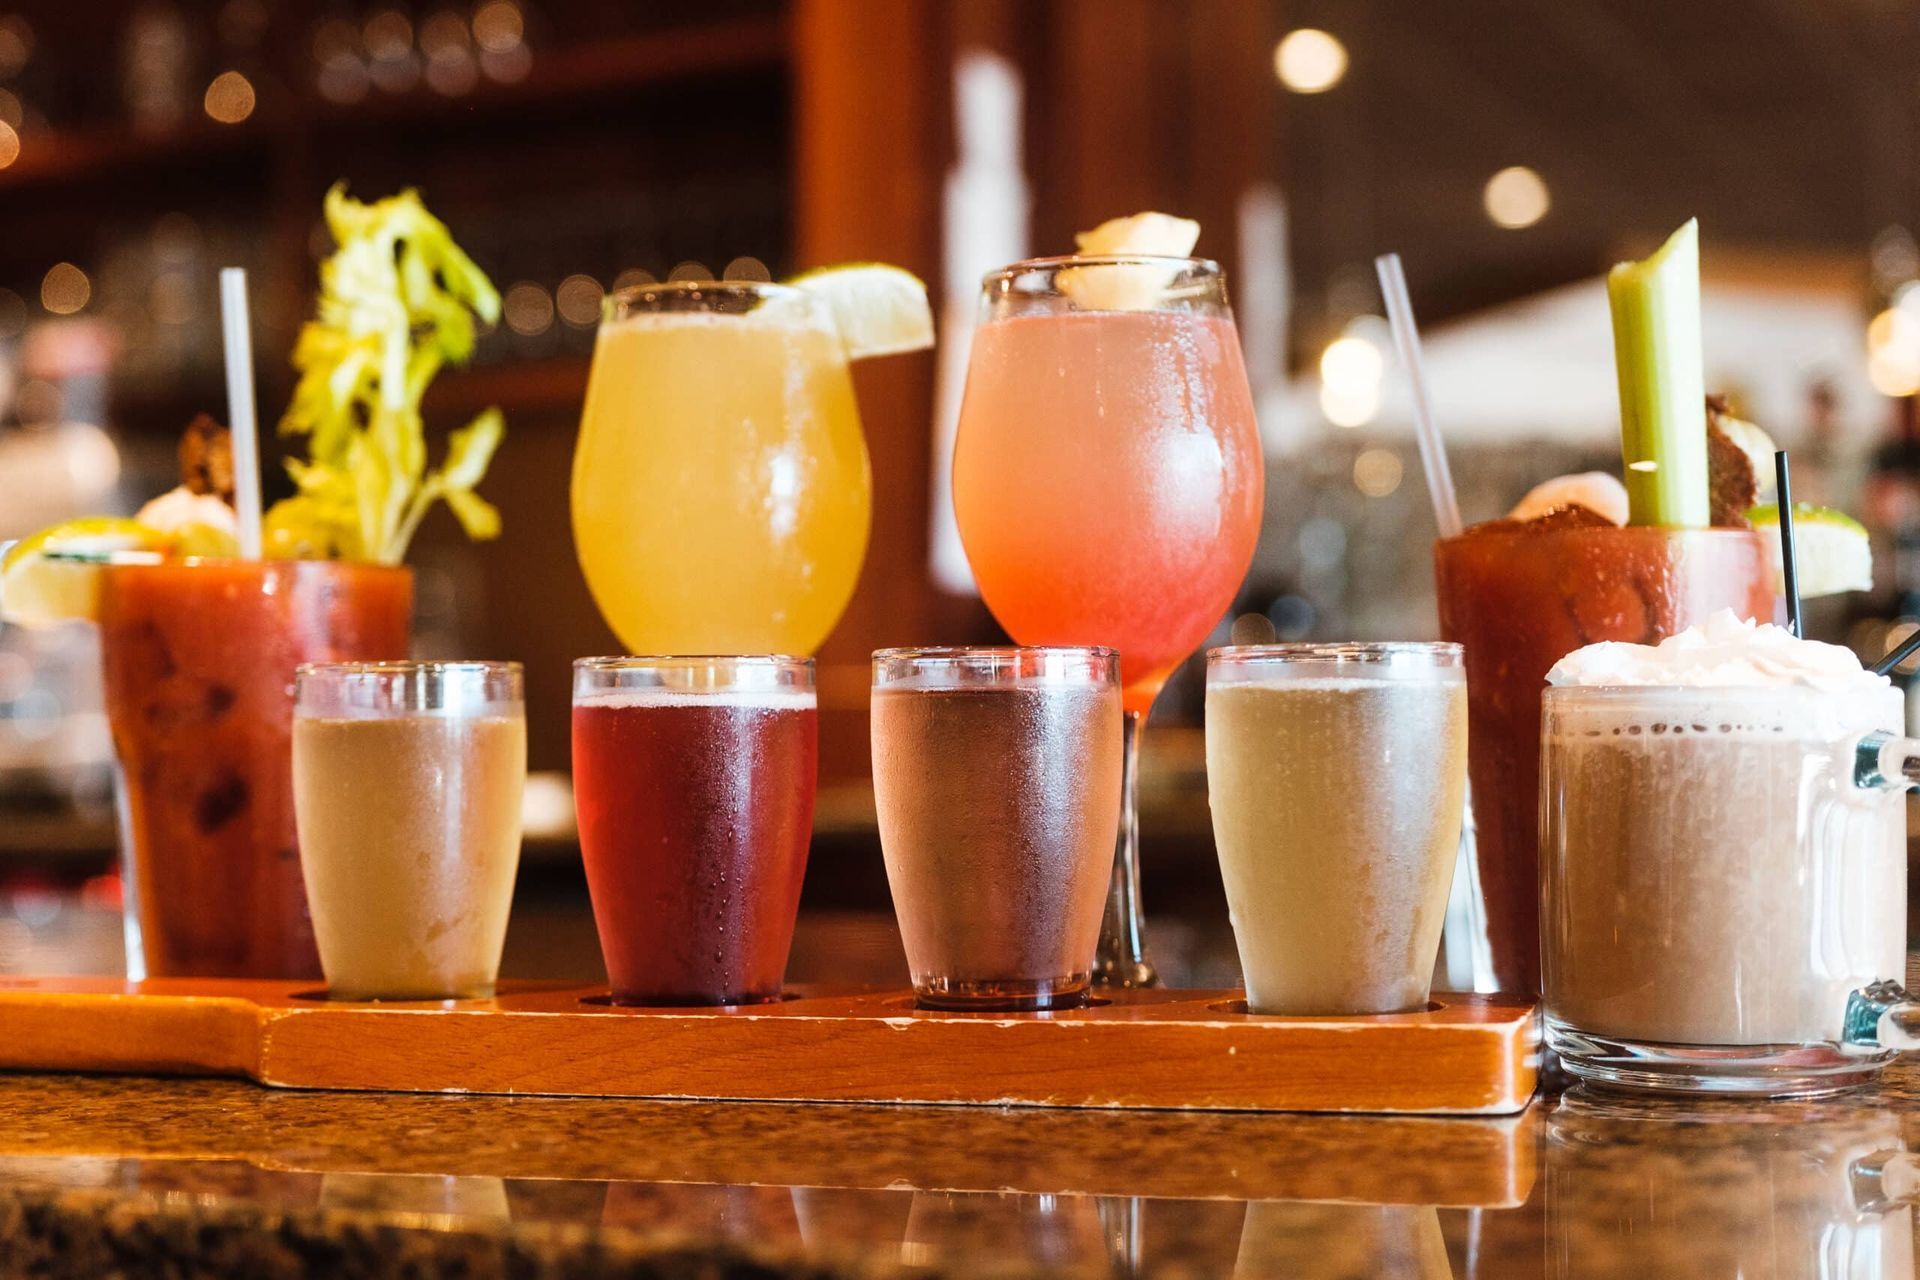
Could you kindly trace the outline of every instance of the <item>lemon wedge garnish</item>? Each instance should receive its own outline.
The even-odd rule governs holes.
[[[931,348],[935,339],[934,322],[925,284],[903,268],[877,263],[855,263],[815,269],[793,278],[789,283],[822,301],[832,316],[850,361]]]
[[[16,543],[0,561],[0,620],[34,628],[73,620],[92,620],[97,617],[102,564],[115,553],[131,551],[165,552],[170,549],[170,537],[125,517],[88,517],[53,526]]]
[[[1873,589],[1872,555],[1868,531],[1857,521],[1838,510],[1795,503],[1793,522],[1798,587],[1802,599]],[[1775,590],[1784,592],[1784,574],[1781,568],[1778,504],[1769,503],[1751,508],[1746,514],[1756,530],[1764,534],[1774,566]]]
[[[1103,266],[1065,269],[1056,277],[1059,286],[1081,310],[1145,311],[1158,306],[1175,273],[1166,267],[1150,264],[1112,264]],[[1110,220],[1075,237],[1079,256],[1102,257],[1149,256],[1159,257],[1185,257],[1192,253],[1201,229],[1196,221],[1157,212],[1145,212]]]
[[[1132,254],[1181,257],[1190,255],[1197,242],[1200,231],[1197,221],[1152,211],[1111,219],[1090,231],[1078,233],[1075,238],[1078,253],[1088,256],[1122,256]]]

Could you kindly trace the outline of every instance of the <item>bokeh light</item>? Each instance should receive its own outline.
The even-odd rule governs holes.
[[[1398,489],[1403,477],[1403,465],[1397,453],[1383,447],[1369,447],[1356,456],[1353,466],[1353,481],[1357,489],[1366,496],[1376,498],[1388,496]]]
[[[722,280],[750,283],[766,283],[772,280],[771,271],[763,261],[751,256],[742,256],[732,259],[722,271]]]
[[[1545,182],[1534,170],[1524,166],[1511,166],[1496,173],[1488,180],[1483,193],[1483,202],[1488,216],[1496,225],[1508,229],[1522,229],[1538,223],[1548,212],[1551,202]]]
[[[91,297],[92,290],[91,281],[85,272],[73,263],[64,261],[55,264],[44,276],[41,286],[41,304],[48,312],[58,315],[71,315],[84,309]]]
[[[528,337],[540,335],[550,329],[554,321],[555,309],[553,298],[544,287],[534,282],[522,281],[511,286],[504,295],[502,313],[507,327],[519,335]]]
[[[1348,56],[1345,46],[1335,37],[1326,31],[1313,28],[1300,28],[1288,33],[1276,46],[1274,56],[1275,72],[1283,85],[1296,93],[1311,94],[1324,92],[1338,84],[1347,70]]]
[[[556,308],[563,322],[575,328],[591,327],[599,321],[603,292],[597,280],[587,274],[574,274],[562,281],[555,292]]]
[[[203,104],[206,114],[216,122],[228,124],[240,123],[250,117],[256,106],[255,90],[248,78],[240,72],[230,70],[217,75],[205,91]]]

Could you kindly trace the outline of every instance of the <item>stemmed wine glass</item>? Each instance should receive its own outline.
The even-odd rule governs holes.
[[[955,446],[953,496],[959,532],[983,598],[1002,626],[1022,645],[1104,645],[1120,651],[1125,724],[1122,812],[1111,892],[1095,965],[1096,980],[1119,986],[1151,986],[1158,980],[1147,955],[1140,902],[1136,813],[1137,747],[1140,724],[1170,672],[1199,644],[1230,605],[1250,564],[1261,520],[1265,472],[1252,399],[1222,272],[1213,261],[1170,257],[1051,257],[1017,263],[986,275]]]

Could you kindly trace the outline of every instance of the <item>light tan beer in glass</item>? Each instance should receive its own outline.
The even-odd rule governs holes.
[[[304,872],[328,994],[341,999],[430,999],[491,996],[498,972],[520,849],[526,742],[520,667],[510,663],[371,663],[303,666],[298,674],[293,735],[294,793]]]
[[[1466,694],[1460,646],[1449,644],[1266,645],[1220,649],[1209,653],[1206,700],[1207,771],[1214,832],[1250,1008],[1255,1012],[1300,1015],[1374,1014],[1414,1010],[1426,1005],[1460,832],[1466,769]]]

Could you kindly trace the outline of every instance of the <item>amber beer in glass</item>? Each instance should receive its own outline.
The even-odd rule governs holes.
[[[127,889],[127,970],[132,978],[186,976],[318,978],[321,972],[302,878],[290,763],[295,670],[302,663],[405,658],[411,613],[411,574],[402,568],[348,562],[192,560],[151,565],[115,565],[104,570],[100,610],[105,699],[118,761],[122,867]]]
[[[882,846],[913,985],[921,1004],[943,1008],[1042,1009],[1078,1005],[1086,996],[1113,859],[1120,800],[1122,728],[1117,656],[1106,648],[957,648],[885,650],[875,653],[871,713],[875,796]]]
[[[1774,606],[1771,563],[1761,534],[1747,530],[1596,526],[1552,527],[1550,521],[1495,521],[1436,543],[1436,578],[1442,636],[1465,649],[1469,727],[1469,769],[1476,834],[1478,876],[1497,990],[1532,993],[1540,992],[1538,859],[1542,696],[1549,668],[1579,647],[1604,640],[1654,644],[1725,608],[1742,617],[1770,621]]]
[[[811,659],[751,654],[742,656],[583,659],[575,664],[572,748],[579,836],[597,925],[614,1000],[632,1004],[721,1005],[777,1000],[781,992],[810,842],[817,771],[817,708]]]

